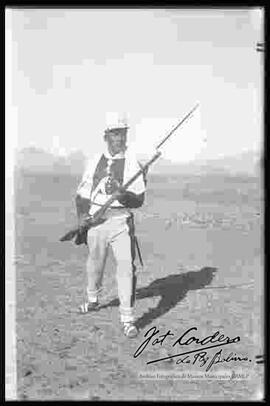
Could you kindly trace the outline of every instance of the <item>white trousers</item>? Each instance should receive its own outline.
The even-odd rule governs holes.
[[[117,217],[110,217],[103,223],[96,227],[89,229],[87,239],[89,253],[87,263],[87,279],[88,277],[87,291],[88,301],[95,301],[102,289],[102,283],[106,260],[109,246],[111,246],[117,265],[116,278],[117,276],[118,293],[120,304],[120,318],[122,322],[134,321],[135,290],[136,288],[136,268],[134,264],[135,256],[134,231],[134,226],[133,217],[128,217],[124,215]]]

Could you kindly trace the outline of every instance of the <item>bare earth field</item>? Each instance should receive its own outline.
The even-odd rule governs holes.
[[[103,306],[99,312],[77,315],[77,307],[84,300],[85,270],[87,246],[76,246],[71,242],[59,243],[59,238],[76,222],[74,196],[80,176],[54,175],[19,173],[16,180],[16,278],[18,399],[35,400],[220,400],[257,400],[263,393],[263,364],[257,364],[255,356],[263,354],[263,193],[259,177],[212,175],[205,176],[171,175],[149,175],[146,204],[136,212],[137,233],[145,266],[140,268],[138,260],[137,313],[140,335],[132,341],[123,336],[119,321],[115,265],[112,257],[107,261],[102,300]],[[249,378],[240,380],[182,379],[143,379],[138,373],[169,372],[204,372],[206,367],[199,364],[175,364],[176,359],[147,365],[146,362],[199,347],[195,342],[185,348],[173,347],[170,336],[162,345],[149,345],[138,358],[132,357],[144,339],[145,333],[155,325],[163,335],[170,329],[175,335],[174,340],[191,327],[198,327],[189,336],[204,337],[217,331],[232,338],[239,335],[241,341],[221,348],[224,357],[231,353],[240,357],[248,357],[247,361],[233,361],[216,364],[208,371],[212,373],[228,370],[249,372]],[[207,351],[211,358],[220,348]]]

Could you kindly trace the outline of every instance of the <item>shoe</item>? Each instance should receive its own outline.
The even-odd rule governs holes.
[[[124,334],[129,338],[135,338],[138,334],[138,330],[133,322],[127,322],[123,323]]]
[[[85,314],[86,313],[93,311],[97,311],[99,309],[100,305],[98,301],[96,302],[86,302],[79,306],[79,313]]]

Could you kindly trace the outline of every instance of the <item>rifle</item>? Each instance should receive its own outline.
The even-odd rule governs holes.
[[[83,228],[87,230],[92,227],[94,227],[104,222],[106,220],[102,217],[106,211],[110,206],[122,193],[126,191],[131,184],[141,175],[147,172],[150,166],[161,156],[161,152],[158,150],[177,129],[186,121],[197,108],[199,104],[196,104],[194,108],[174,127],[164,139],[160,142],[156,148],[156,152],[148,162],[140,167],[140,168],[124,185],[117,189],[103,206],[89,219],[85,220]],[[62,237],[61,236],[60,241],[68,241],[73,239],[78,233],[82,231],[81,227],[77,226],[69,231]]]

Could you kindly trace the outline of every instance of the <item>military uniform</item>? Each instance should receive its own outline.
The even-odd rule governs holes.
[[[135,252],[135,237],[134,216],[131,210],[139,207],[144,203],[145,185],[143,174],[129,186],[125,195],[112,203],[110,207],[105,214],[105,222],[89,229],[87,233],[78,237],[77,243],[87,242],[89,253],[87,263],[87,275],[88,283],[86,288],[88,301],[81,307],[81,311],[87,311],[98,303],[98,297],[102,289],[102,280],[109,246],[111,247],[117,264],[117,269],[116,273],[120,306],[120,318],[122,323],[134,323],[134,312],[136,281]],[[107,151],[91,160],[84,174],[81,182],[77,190],[76,200],[77,212],[80,219],[85,215],[93,215],[111,196],[116,189],[127,182],[140,168],[137,158],[127,149],[113,156]]]

